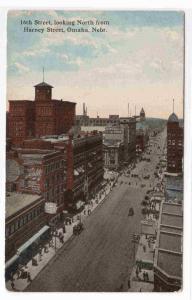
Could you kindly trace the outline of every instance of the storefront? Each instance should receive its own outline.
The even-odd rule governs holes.
[[[6,262],[6,273],[5,271],[6,280],[8,280],[11,278],[11,274],[15,273],[19,265],[24,265],[28,263],[38,252],[40,247],[44,246],[44,244],[48,242],[51,236],[50,227],[46,225],[42,228],[26,242],[21,246],[17,249],[17,254],[13,256],[10,260]]]

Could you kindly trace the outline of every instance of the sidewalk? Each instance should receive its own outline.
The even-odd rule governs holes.
[[[127,288],[127,291],[132,292],[152,292],[154,288],[154,281],[153,262],[153,258],[154,244],[150,242],[149,244],[148,241],[145,236],[146,235],[142,235],[140,238],[136,255],[136,263],[133,268],[131,273],[130,280],[130,288]],[[147,281],[144,275],[146,272],[148,275]],[[139,262],[143,262],[140,265]],[[141,267],[138,266],[141,265]]]
[[[108,184],[105,189],[105,192],[99,195],[97,195],[96,199],[91,200],[91,204],[89,204],[85,205],[85,210],[80,213],[74,216],[72,224],[68,225],[65,225],[66,231],[64,234],[64,243],[60,242],[60,240],[58,236],[52,238],[52,242],[50,246],[48,242],[47,244],[47,252],[43,248],[42,255],[38,254],[33,257],[37,260],[37,264],[36,266],[32,265],[32,260],[27,263],[26,267],[22,268],[25,271],[30,273],[31,280],[33,280],[41,271],[54,257],[57,253],[58,250],[63,247],[63,246],[73,235],[73,227],[78,223],[80,218],[83,223],[83,220],[89,216],[88,211],[89,209],[92,214],[92,212],[105,198],[110,192],[113,186],[114,185]],[[30,283],[30,282],[27,278],[25,279],[18,278],[18,274],[14,274],[13,279],[14,285],[13,289],[10,280],[6,282],[6,286],[8,290],[13,291],[24,291]],[[57,230],[59,235],[60,231],[63,235],[63,230],[64,229],[60,228]]]

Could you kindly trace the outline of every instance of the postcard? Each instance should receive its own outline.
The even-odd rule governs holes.
[[[184,114],[184,22],[185,14],[181,11],[127,11],[9,10],[7,20],[7,82],[6,141],[6,201],[5,228],[5,282],[7,290],[13,292],[171,292],[181,292],[183,288],[183,230]]]

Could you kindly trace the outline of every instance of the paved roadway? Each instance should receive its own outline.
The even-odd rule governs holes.
[[[134,261],[134,247],[131,241],[131,234],[140,232],[140,222],[142,218],[140,202],[144,199],[146,191],[150,187],[151,180],[143,180],[148,185],[144,188],[139,187],[141,184],[140,179],[129,178],[123,174],[119,179],[118,183],[107,197],[104,202],[100,204],[88,218],[84,221],[85,227],[84,231],[78,236],[73,237],[65,244],[57,257],[38,275],[27,289],[27,291],[35,291],[60,292],[65,291],[76,292],[80,291],[85,292],[110,292],[127,290],[127,279],[131,271]],[[148,173],[153,174],[158,158],[156,154],[156,147],[152,146],[151,163],[143,161],[138,163],[134,172],[138,171],[140,175]],[[133,207],[135,213],[133,217],[128,216],[129,207]],[[162,133],[159,142],[163,148],[163,141],[166,133]],[[131,181],[131,186],[127,185]]]

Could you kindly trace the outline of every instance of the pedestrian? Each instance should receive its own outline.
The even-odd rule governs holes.
[[[18,268],[16,272],[17,278],[18,280],[20,277],[20,270]]]
[[[128,289],[130,289],[131,288],[130,279],[128,279]]]
[[[136,268],[136,273],[135,271],[136,274],[137,279],[139,274],[138,268]]]
[[[31,276],[29,271],[27,274],[27,280],[28,282],[32,282]]]
[[[146,281],[146,274],[144,270],[143,275],[143,280]]]
[[[64,241],[64,236],[63,234],[60,238],[60,241],[63,245]]]
[[[14,291],[15,289],[15,285],[12,279],[11,283],[11,287]]]
[[[143,245],[143,251],[146,252],[146,247],[147,246]]]
[[[147,271],[146,274],[146,281],[149,281],[149,276]]]

